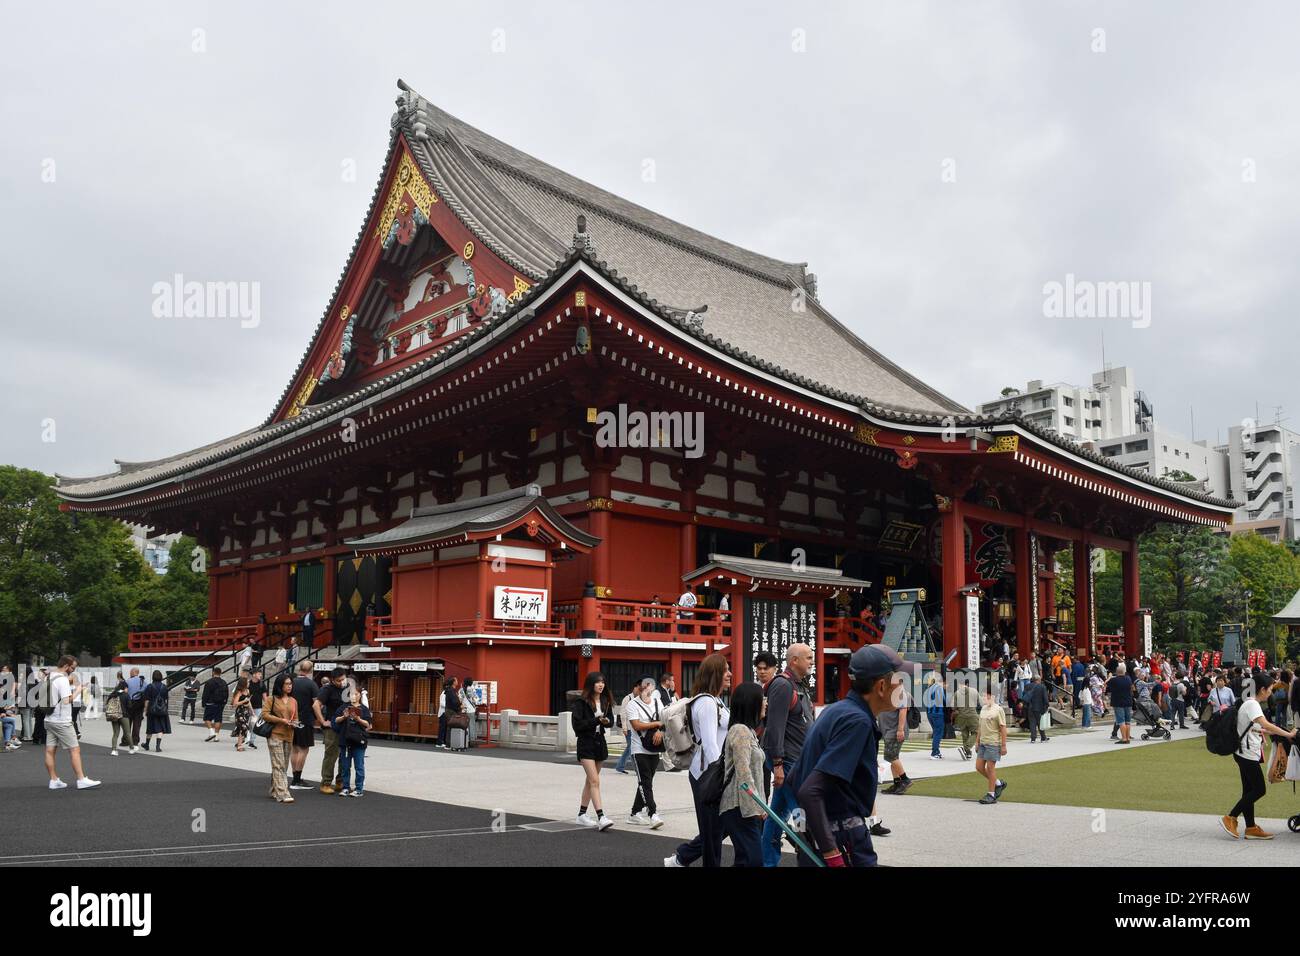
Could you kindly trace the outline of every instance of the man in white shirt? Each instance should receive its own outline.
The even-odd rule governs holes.
[[[70,655],[63,655],[50,679],[50,693],[49,704],[53,709],[44,722],[47,735],[44,761],[50,778],[49,790],[67,789],[67,785],[58,777],[55,767],[55,752],[57,748],[68,750],[79,790],[98,787],[101,782],[88,778],[83,771],[78,740],[72,721],[72,707],[74,690],[70,676],[77,666],[76,658]]]
[[[1266,785],[1261,765],[1263,758],[1263,734],[1267,733],[1293,741],[1297,731],[1284,729],[1268,721],[1264,715],[1262,706],[1269,696],[1270,684],[1266,681],[1259,681],[1253,688],[1253,695],[1247,695],[1247,683],[1243,688],[1243,699],[1237,713],[1236,731],[1240,740],[1238,749],[1233,756],[1241,777],[1242,795],[1238,802],[1220,821],[1222,828],[1234,839],[1238,838],[1238,816],[1245,815],[1244,839],[1270,840],[1274,836],[1256,825],[1254,810],[1256,801],[1266,794]]]
[[[684,621],[693,618],[693,610],[698,604],[697,598],[689,586],[677,600],[678,614],[679,621]],[[678,633],[688,633],[691,626],[683,623],[678,623]]]

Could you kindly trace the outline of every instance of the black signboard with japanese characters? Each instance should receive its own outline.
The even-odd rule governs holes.
[[[776,656],[779,668],[784,668],[788,649],[792,644],[804,643],[816,652],[819,629],[818,617],[820,610],[817,604],[792,601],[745,597],[744,614],[744,664],[749,680],[754,680],[752,662],[755,654],[766,649]],[[809,674],[808,682],[810,687],[815,687],[816,676],[814,672]]]

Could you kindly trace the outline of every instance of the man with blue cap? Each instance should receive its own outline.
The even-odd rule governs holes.
[[[875,716],[896,706],[894,673],[902,670],[905,664],[893,649],[879,644],[860,648],[851,655],[849,666],[851,689],[847,697],[825,708],[808,733],[800,760],[786,783],[798,794],[798,806],[803,810],[805,829],[813,845],[828,866],[874,866],[877,862],[869,830],[869,820],[878,788],[878,752],[880,736]],[[800,865],[812,865],[802,855]]]

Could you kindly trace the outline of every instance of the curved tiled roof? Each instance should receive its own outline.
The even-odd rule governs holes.
[[[965,412],[965,408],[913,376],[867,345],[826,311],[807,290],[810,285],[805,263],[774,259],[702,233],[565,173],[453,117],[407,89],[394,121],[404,133],[421,170],[459,218],[501,258],[533,280],[542,278],[569,248],[579,214],[585,217],[589,236],[605,262],[659,301],[707,305],[702,324],[716,339],[781,364],[825,387],[866,394],[883,404],[944,413]]]
[[[881,405],[864,396],[829,388],[799,374],[745,352],[698,329],[678,312],[657,302],[585,249],[573,249],[502,316],[490,316],[464,334],[419,360],[369,384],[359,390],[304,409],[298,417],[248,431],[219,442],[131,470],[85,479],[60,478],[58,493],[68,499],[89,499],[133,490],[148,484],[190,475],[235,454],[242,453],[391,391],[400,391],[412,379],[436,365],[453,359],[485,336],[531,320],[531,304],[576,263],[581,262],[684,335],[708,345],[732,359],[814,393],[860,409],[866,415],[888,424],[959,428],[1010,425],[1104,469],[1125,475],[1155,488],[1218,508],[1238,508],[1239,504],[1189,489],[1177,482],[1157,478],[1104,457],[1021,418],[1019,410],[995,415],[939,413]]]
[[[358,551],[380,551],[408,550],[426,543],[456,537],[500,531],[518,522],[535,509],[541,512],[552,525],[571,540],[590,548],[600,543],[600,539],[576,527],[552,508],[538,485],[532,484],[496,494],[458,502],[414,509],[407,520],[381,532],[347,540],[346,544]]]
[[[888,423],[921,426],[987,427],[1010,424],[1092,464],[1186,498],[1224,509],[1238,505],[1129,468],[1022,419],[1018,411],[992,416],[974,414],[909,374],[861,341],[808,295],[802,312],[792,310],[793,290],[809,285],[805,265],[770,258],[693,230],[549,166],[438,109],[399,81],[402,90],[383,167],[386,172],[399,142],[406,141],[422,171],[457,216],[499,256],[535,282],[506,314],[485,320],[461,337],[410,365],[322,405],[308,406],[298,418],[274,422],[175,456],[144,463],[119,462],[118,472],[86,479],[59,478],[59,493],[67,499],[93,499],[188,475],[316,422],[323,416],[367,400],[456,355],[502,325],[515,322],[548,284],[580,259],[673,327],[736,361],[813,392],[859,408],[869,416]],[[318,336],[331,313],[380,197],[384,179],[381,174],[351,253],[315,331]],[[601,258],[568,240],[581,213],[586,218],[588,235]],[[706,304],[703,324],[694,323],[663,301]],[[315,342],[315,334],[276,406],[281,406]]]

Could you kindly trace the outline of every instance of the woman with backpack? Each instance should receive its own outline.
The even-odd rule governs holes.
[[[762,783],[765,755],[755,732],[762,716],[765,699],[762,688],[757,683],[747,682],[739,685],[732,694],[729,724],[723,750],[723,780],[722,795],[719,803],[720,823],[724,836],[730,839],[734,849],[734,867],[763,867],[761,832],[766,814],[751,795],[757,793]],[[748,793],[741,789],[742,784],[748,784]]]
[[[1261,766],[1263,759],[1263,736],[1266,732],[1289,742],[1294,740],[1296,731],[1284,729],[1269,721],[1264,715],[1263,706],[1271,691],[1270,683],[1261,681],[1254,685],[1255,694],[1244,698],[1235,712],[1235,731],[1239,745],[1232,754],[1241,778],[1242,794],[1238,802],[1220,821],[1222,828],[1235,840],[1239,834],[1238,817],[1244,815],[1246,825],[1244,839],[1272,840],[1272,835],[1256,825],[1254,814],[1255,803],[1266,794],[1266,784]]]
[[[161,753],[161,736],[171,733],[170,717],[168,710],[168,690],[163,681],[163,675],[159,670],[153,670],[150,684],[145,689],[143,695],[144,706],[147,719],[144,751],[148,753],[150,740],[157,736],[155,751]]]
[[[688,774],[699,832],[693,839],[678,846],[675,852],[663,861],[666,867],[688,866],[702,857],[704,867],[719,867],[721,863],[721,846],[724,835],[719,815],[719,804],[709,804],[701,795],[701,778],[709,771],[714,775],[721,769],[715,766],[721,759],[729,722],[729,713],[720,696],[730,688],[731,673],[726,656],[715,653],[706,657],[698,668],[693,687],[695,693],[688,703],[690,724],[696,743]]]
[[[629,731],[628,745],[637,779],[637,792],[628,822],[653,829],[659,829],[665,822],[658,815],[653,790],[653,781],[664,747],[663,739],[662,702],[656,690],[656,681],[650,677],[644,677],[629,696],[623,710],[624,722]]]
[[[134,754],[135,748],[131,746],[131,722],[126,710],[127,684],[125,677],[119,672],[116,688],[107,696],[104,705],[104,714],[111,727],[111,756],[119,756],[118,746],[119,738]]]
[[[613,724],[613,700],[602,673],[593,671],[587,675],[581,695],[572,705],[571,714],[572,727],[577,737],[577,757],[585,775],[576,823],[603,831],[613,826],[613,821],[604,815],[601,798],[599,771],[608,754],[604,731]],[[597,815],[593,818],[588,811],[590,805]]]

